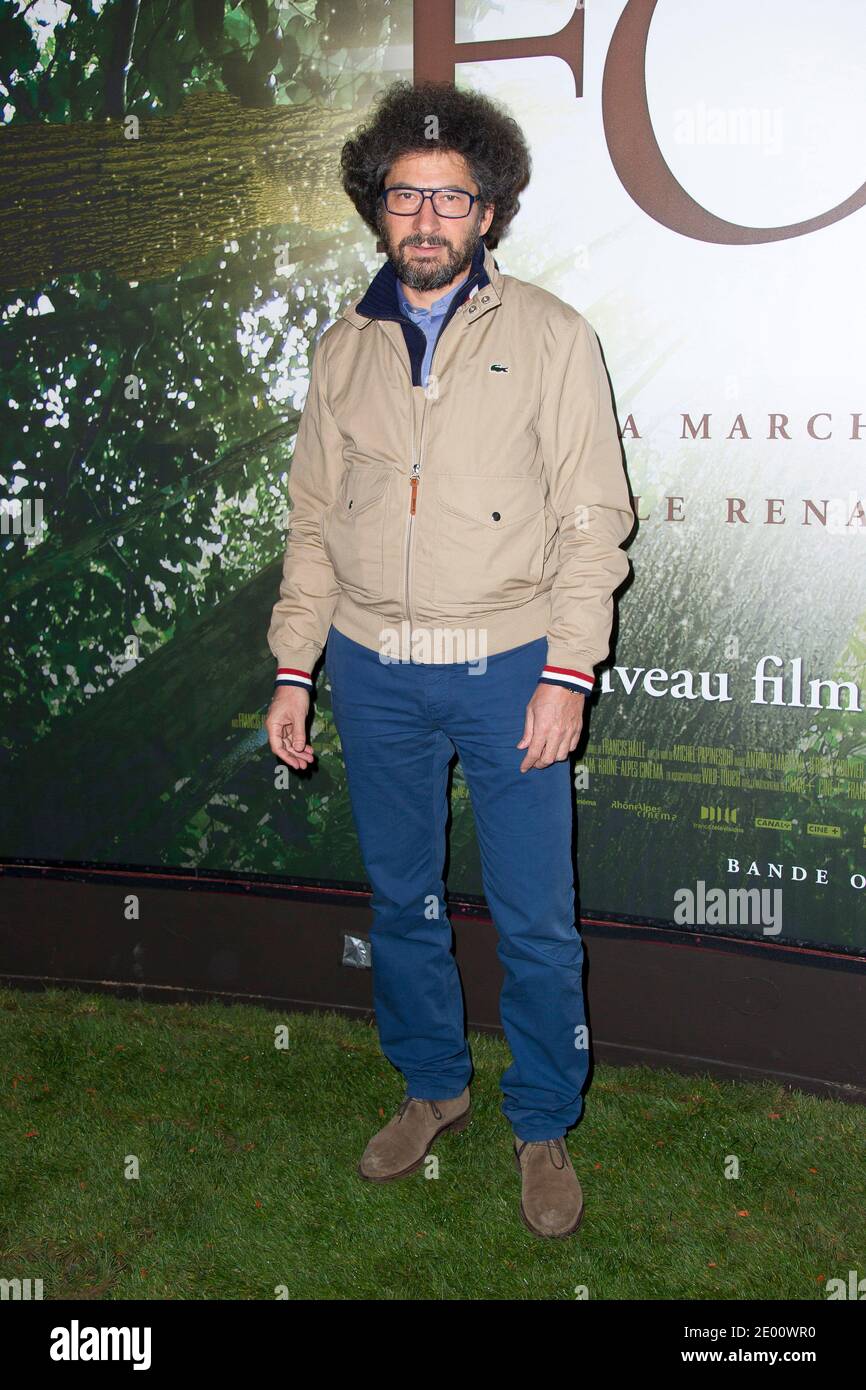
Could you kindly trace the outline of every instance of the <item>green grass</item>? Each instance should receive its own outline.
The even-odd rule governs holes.
[[[826,1279],[866,1274],[866,1115],[862,1108],[790,1092],[771,1084],[738,1084],[641,1068],[596,1067],[583,1118],[567,1139],[587,1203],[581,1230],[566,1241],[544,1241],[524,1230],[518,1215],[520,1177],[511,1158],[511,1131],[500,1111],[499,1077],[511,1058],[501,1038],[472,1035],[474,1119],[466,1131],[438,1140],[439,1177],[427,1180],[422,1171],[388,1185],[364,1183],[354,1170],[368,1137],[390,1117],[403,1095],[402,1079],[380,1053],[374,1027],[334,1014],[283,1014],[258,1008],[146,1004],[64,990],[35,994],[1,989],[0,1022],[3,1086],[0,1119],[0,1277],[43,1278],[45,1298],[273,1299],[278,1285],[299,1299],[571,1299],[582,1284],[592,1299],[823,1299]],[[740,1178],[725,1179],[726,1156],[739,1157]],[[275,1048],[275,1027],[288,1030],[288,1048]],[[139,1178],[124,1177],[130,1154],[139,1162]]]

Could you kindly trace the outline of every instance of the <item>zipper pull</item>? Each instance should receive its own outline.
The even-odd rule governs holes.
[[[414,515],[416,510],[416,501],[418,481],[417,475],[411,477],[410,482],[411,491],[410,510],[410,515]]]

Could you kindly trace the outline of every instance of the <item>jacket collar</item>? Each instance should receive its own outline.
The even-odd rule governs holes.
[[[467,311],[469,318],[476,318],[500,302],[503,276],[491,252],[482,239],[475,252],[468,276],[452,300],[442,326],[470,299]],[[344,303],[338,314],[360,329],[374,319],[391,319],[414,328],[400,308],[397,290],[397,275],[389,258],[376,274],[365,292],[360,298]],[[484,300],[473,291],[486,291]]]

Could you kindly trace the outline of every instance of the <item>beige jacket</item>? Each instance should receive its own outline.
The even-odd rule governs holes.
[[[289,480],[290,520],[279,598],[274,607],[267,640],[278,664],[278,684],[308,685],[331,626],[371,649],[421,661],[474,660],[547,636],[547,657],[540,679],[587,691],[594,687],[594,666],[608,657],[614,591],[630,570],[622,547],[635,524],[616,422],[596,334],[579,311],[542,288],[501,272],[483,241],[439,331],[426,387],[421,384],[422,330],[399,311],[394,268],[387,261],[362,297],[348,304],[316,344]]]

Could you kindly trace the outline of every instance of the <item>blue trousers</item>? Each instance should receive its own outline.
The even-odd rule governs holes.
[[[471,1078],[472,1062],[466,1038],[462,992],[444,897],[448,768],[456,750],[469,789],[480,850],[484,893],[498,934],[497,953],[504,969],[499,1013],[514,1061],[501,1077],[502,1111],[520,1141],[559,1138],[581,1117],[588,1059],[582,980],[583,948],[574,913],[571,774],[568,759],[519,773],[525,710],[548,654],[545,637],[488,658],[482,674],[471,661],[442,665],[380,660],[379,654],[330,627],[325,661],[361,854],[372,889],[371,950],[375,1015],[383,1054],[405,1077],[407,1095],[436,1100],[458,1097]]]

